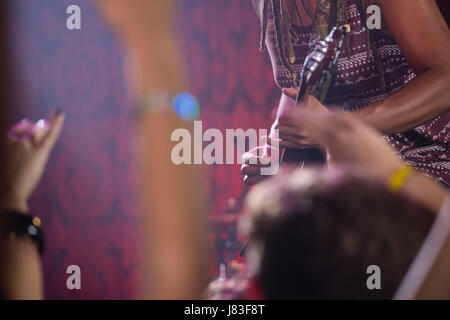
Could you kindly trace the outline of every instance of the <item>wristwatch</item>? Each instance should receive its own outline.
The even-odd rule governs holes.
[[[0,212],[0,237],[4,238],[10,236],[12,233],[18,237],[25,237],[31,239],[32,241],[37,247],[39,254],[42,255],[44,247],[44,242],[42,229],[41,224],[41,220],[36,216],[32,216],[13,210],[9,210],[4,212]]]

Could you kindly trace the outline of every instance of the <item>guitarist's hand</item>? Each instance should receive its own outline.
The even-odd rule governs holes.
[[[241,169],[241,171],[244,176],[244,183],[249,186],[255,185],[264,180],[270,177],[270,175],[262,175],[261,168],[269,168],[275,161],[279,161],[279,149],[275,147],[268,144],[264,144],[266,145],[256,147],[243,155],[242,157],[243,163]],[[267,138],[270,141],[273,139]]]
[[[296,110],[293,115],[301,125],[305,127],[316,142],[327,148],[328,160],[329,164],[348,165],[360,167],[372,173],[386,181],[392,174],[397,169],[402,166],[403,162],[399,155],[386,143],[382,139],[380,134],[375,130],[354,117],[350,114],[345,114],[341,112],[326,113],[322,114],[312,113],[301,110]]]
[[[282,148],[288,148],[301,149],[314,147],[317,148],[317,145],[310,136],[307,129],[298,121],[292,110],[286,110],[286,112],[281,113],[274,128],[274,129],[278,130],[280,140],[279,145]],[[329,112],[327,108],[323,105],[313,96],[309,96],[306,102],[299,104],[296,108],[313,113],[318,113]],[[284,94],[294,100],[296,99],[298,89],[283,89]]]

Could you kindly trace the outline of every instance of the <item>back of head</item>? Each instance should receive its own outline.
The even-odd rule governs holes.
[[[269,299],[391,299],[421,245],[432,223],[432,214],[421,206],[365,176],[343,168],[329,171],[310,170],[297,174],[281,175],[260,186],[251,192],[248,198],[249,215],[244,225],[250,238],[250,268],[254,269],[265,297]],[[368,271],[368,266],[377,265],[380,269],[381,289],[368,290],[367,281],[371,275]]]

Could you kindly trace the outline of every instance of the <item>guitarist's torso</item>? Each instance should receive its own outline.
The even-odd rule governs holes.
[[[413,69],[407,62],[396,43],[394,38],[382,30],[374,30],[374,36],[376,47],[368,51],[367,31],[363,19],[360,15],[356,4],[359,0],[347,0],[347,21],[351,27],[352,31],[340,57],[336,73],[336,80],[330,89],[325,104],[331,106],[338,106],[348,111],[352,111],[368,105],[389,95],[404,86],[416,76]],[[291,42],[295,59],[294,63],[283,62],[282,55],[289,60],[289,46],[284,43],[284,48],[279,48],[275,28],[275,22],[272,5],[272,1],[268,1],[268,14],[266,40],[266,44],[271,60],[276,82],[280,88],[288,88],[297,87],[295,76],[302,69],[312,39],[317,36],[314,32],[316,24],[310,24],[300,28],[295,22],[292,26],[298,39]],[[373,58],[373,52],[376,48],[380,54],[384,72],[388,79],[386,93],[382,92],[376,63]],[[258,10],[262,10],[262,0],[255,0]],[[290,16],[297,16],[294,10],[289,6]],[[322,20],[328,20],[328,13],[324,11]],[[327,31],[322,30],[322,36],[327,35]],[[325,29],[324,25],[317,28]],[[278,3],[281,0],[274,0]]]
[[[324,102],[325,106],[341,108],[346,111],[353,111],[381,101],[398,91],[416,77],[413,69],[406,60],[395,40],[389,33],[382,30],[372,30],[375,45],[368,49],[368,39],[366,23],[360,14],[357,4],[361,0],[347,0],[347,21],[351,26],[352,31],[348,38],[348,44],[344,45],[335,73],[335,79]],[[444,170],[442,164],[443,155],[450,159],[448,135],[442,132],[450,120],[450,112],[435,120],[407,133],[387,136],[386,139],[396,148],[401,151],[404,158],[429,172],[448,184],[450,183],[450,173]],[[301,27],[294,23],[292,27],[297,39],[291,42],[291,47],[284,45],[280,48],[278,38],[283,36],[276,33],[274,13],[272,2],[279,4],[281,0],[268,0],[268,13],[266,39],[265,44],[269,53],[276,82],[280,88],[290,88],[297,87],[299,79],[296,75],[301,71],[309,49],[310,42],[315,36],[315,25],[311,24]],[[380,76],[374,56],[374,50],[377,50],[381,60],[383,73],[385,78],[386,88],[384,93],[380,83]],[[262,8],[263,0],[254,0],[255,8],[262,20]],[[289,61],[291,54],[295,57],[293,64]],[[319,4],[329,1],[318,0]],[[289,15],[296,15],[291,10]]]

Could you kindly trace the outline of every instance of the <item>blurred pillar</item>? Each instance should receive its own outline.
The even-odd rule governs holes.
[[[437,0],[437,2],[440,8],[443,15],[447,22],[447,24],[450,24],[450,2],[447,0]]]
[[[5,133],[8,122],[7,120],[11,112],[10,108],[13,103],[11,79],[12,70],[11,69],[11,52],[9,46],[9,35],[10,37],[8,18],[8,7],[9,1],[5,0],[0,2],[0,71],[1,69],[0,84],[1,107],[0,110],[0,130],[1,134]]]

